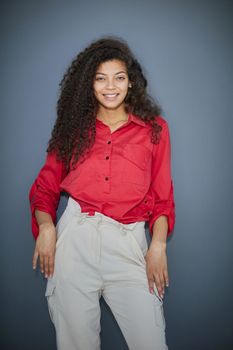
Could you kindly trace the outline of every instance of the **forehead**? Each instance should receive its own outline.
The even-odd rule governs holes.
[[[96,72],[103,72],[123,71],[127,72],[127,69],[125,63],[122,61],[117,59],[113,59],[102,63],[98,66]]]

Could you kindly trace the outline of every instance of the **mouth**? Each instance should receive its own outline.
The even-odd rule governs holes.
[[[103,94],[104,98],[108,100],[115,100],[119,94],[120,93],[113,93],[115,94],[111,93],[112,94],[108,93],[110,94]]]

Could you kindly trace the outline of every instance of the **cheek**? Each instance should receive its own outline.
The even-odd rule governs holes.
[[[98,82],[94,82],[93,85],[93,89],[94,93],[98,93],[101,89],[101,87],[99,83]]]
[[[128,90],[128,86],[129,85],[125,86],[124,90],[124,94],[127,95],[129,88]]]
[[[100,89],[97,88],[99,87],[93,86],[93,91],[95,96],[98,96],[100,93]]]
[[[122,87],[122,89],[126,94],[128,90],[128,87],[129,83],[127,82],[126,81]]]

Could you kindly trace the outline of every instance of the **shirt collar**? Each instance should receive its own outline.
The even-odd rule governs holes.
[[[146,125],[146,123],[141,119],[134,115],[130,113],[129,112],[129,117],[128,121],[131,122],[131,121],[137,124],[145,127]]]

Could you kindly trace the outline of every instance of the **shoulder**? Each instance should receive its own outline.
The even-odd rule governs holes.
[[[170,142],[170,133],[168,121],[162,116],[160,115],[158,116],[156,116],[156,123],[162,127],[160,134],[160,142],[158,142],[162,145],[163,144],[167,144],[165,143]]]
[[[155,117],[155,120],[157,124],[163,127],[163,126],[168,127],[168,123],[167,121],[163,116],[159,115]]]
[[[169,125],[168,122],[163,116],[159,115],[160,116],[156,116],[155,121],[156,119],[156,123],[162,127],[161,134],[161,139],[166,139],[168,138],[170,133],[169,129]]]

